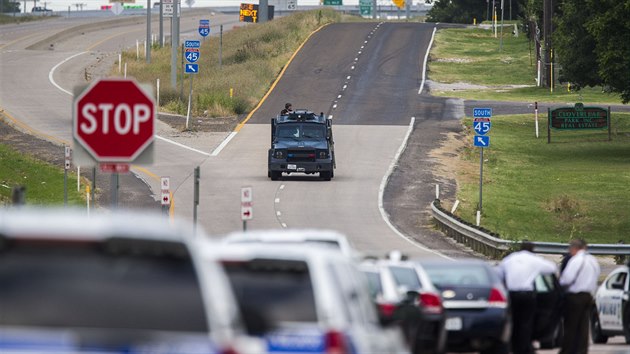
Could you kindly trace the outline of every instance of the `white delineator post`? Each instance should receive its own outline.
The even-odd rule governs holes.
[[[539,103],[535,102],[535,132],[536,138],[539,138],[539,130],[538,113],[538,104]]]

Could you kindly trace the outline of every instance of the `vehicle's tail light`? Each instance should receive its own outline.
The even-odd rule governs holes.
[[[336,331],[328,331],[325,336],[325,354],[347,354],[349,353],[344,335],[340,332]]]
[[[507,308],[508,302],[504,292],[497,288],[492,288],[489,295],[488,299],[489,307]]]
[[[224,349],[219,353],[222,354],[240,354],[233,348],[229,347]]]
[[[423,312],[430,314],[441,314],[443,311],[442,301],[439,295],[432,293],[420,293],[420,300],[422,307]]]
[[[378,307],[379,312],[382,317],[392,317],[396,309],[396,305],[395,304],[387,303],[380,303],[379,302]]]

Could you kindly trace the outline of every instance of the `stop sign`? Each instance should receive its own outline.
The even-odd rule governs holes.
[[[144,92],[134,80],[124,79],[101,79],[93,84],[74,100],[73,137],[99,162],[131,162],[143,152],[147,146],[151,144],[154,138],[155,126],[155,107],[153,99]]]

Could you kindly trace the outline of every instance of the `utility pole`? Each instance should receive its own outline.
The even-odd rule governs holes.
[[[263,23],[268,21],[268,0],[259,0],[258,22],[259,23]]]
[[[179,0],[174,0],[173,9],[173,15],[171,19],[171,87],[175,90],[177,87],[177,76],[178,68],[177,57],[179,49]]]
[[[147,15],[146,40],[145,51],[146,63],[150,63],[151,61],[151,46],[152,42],[151,33],[151,0],[147,0]]]
[[[553,0],[544,0],[543,7],[543,35],[544,43],[543,74],[544,79],[545,87],[551,87],[551,76],[549,72],[551,65],[552,32],[553,31],[552,22]]]
[[[159,19],[159,47],[162,48],[164,44],[164,21],[163,4],[163,0],[160,0]]]

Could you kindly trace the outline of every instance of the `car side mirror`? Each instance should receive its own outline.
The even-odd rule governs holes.
[[[620,290],[624,290],[624,284],[622,283],[614,283],[611,285],[612,289]]]

